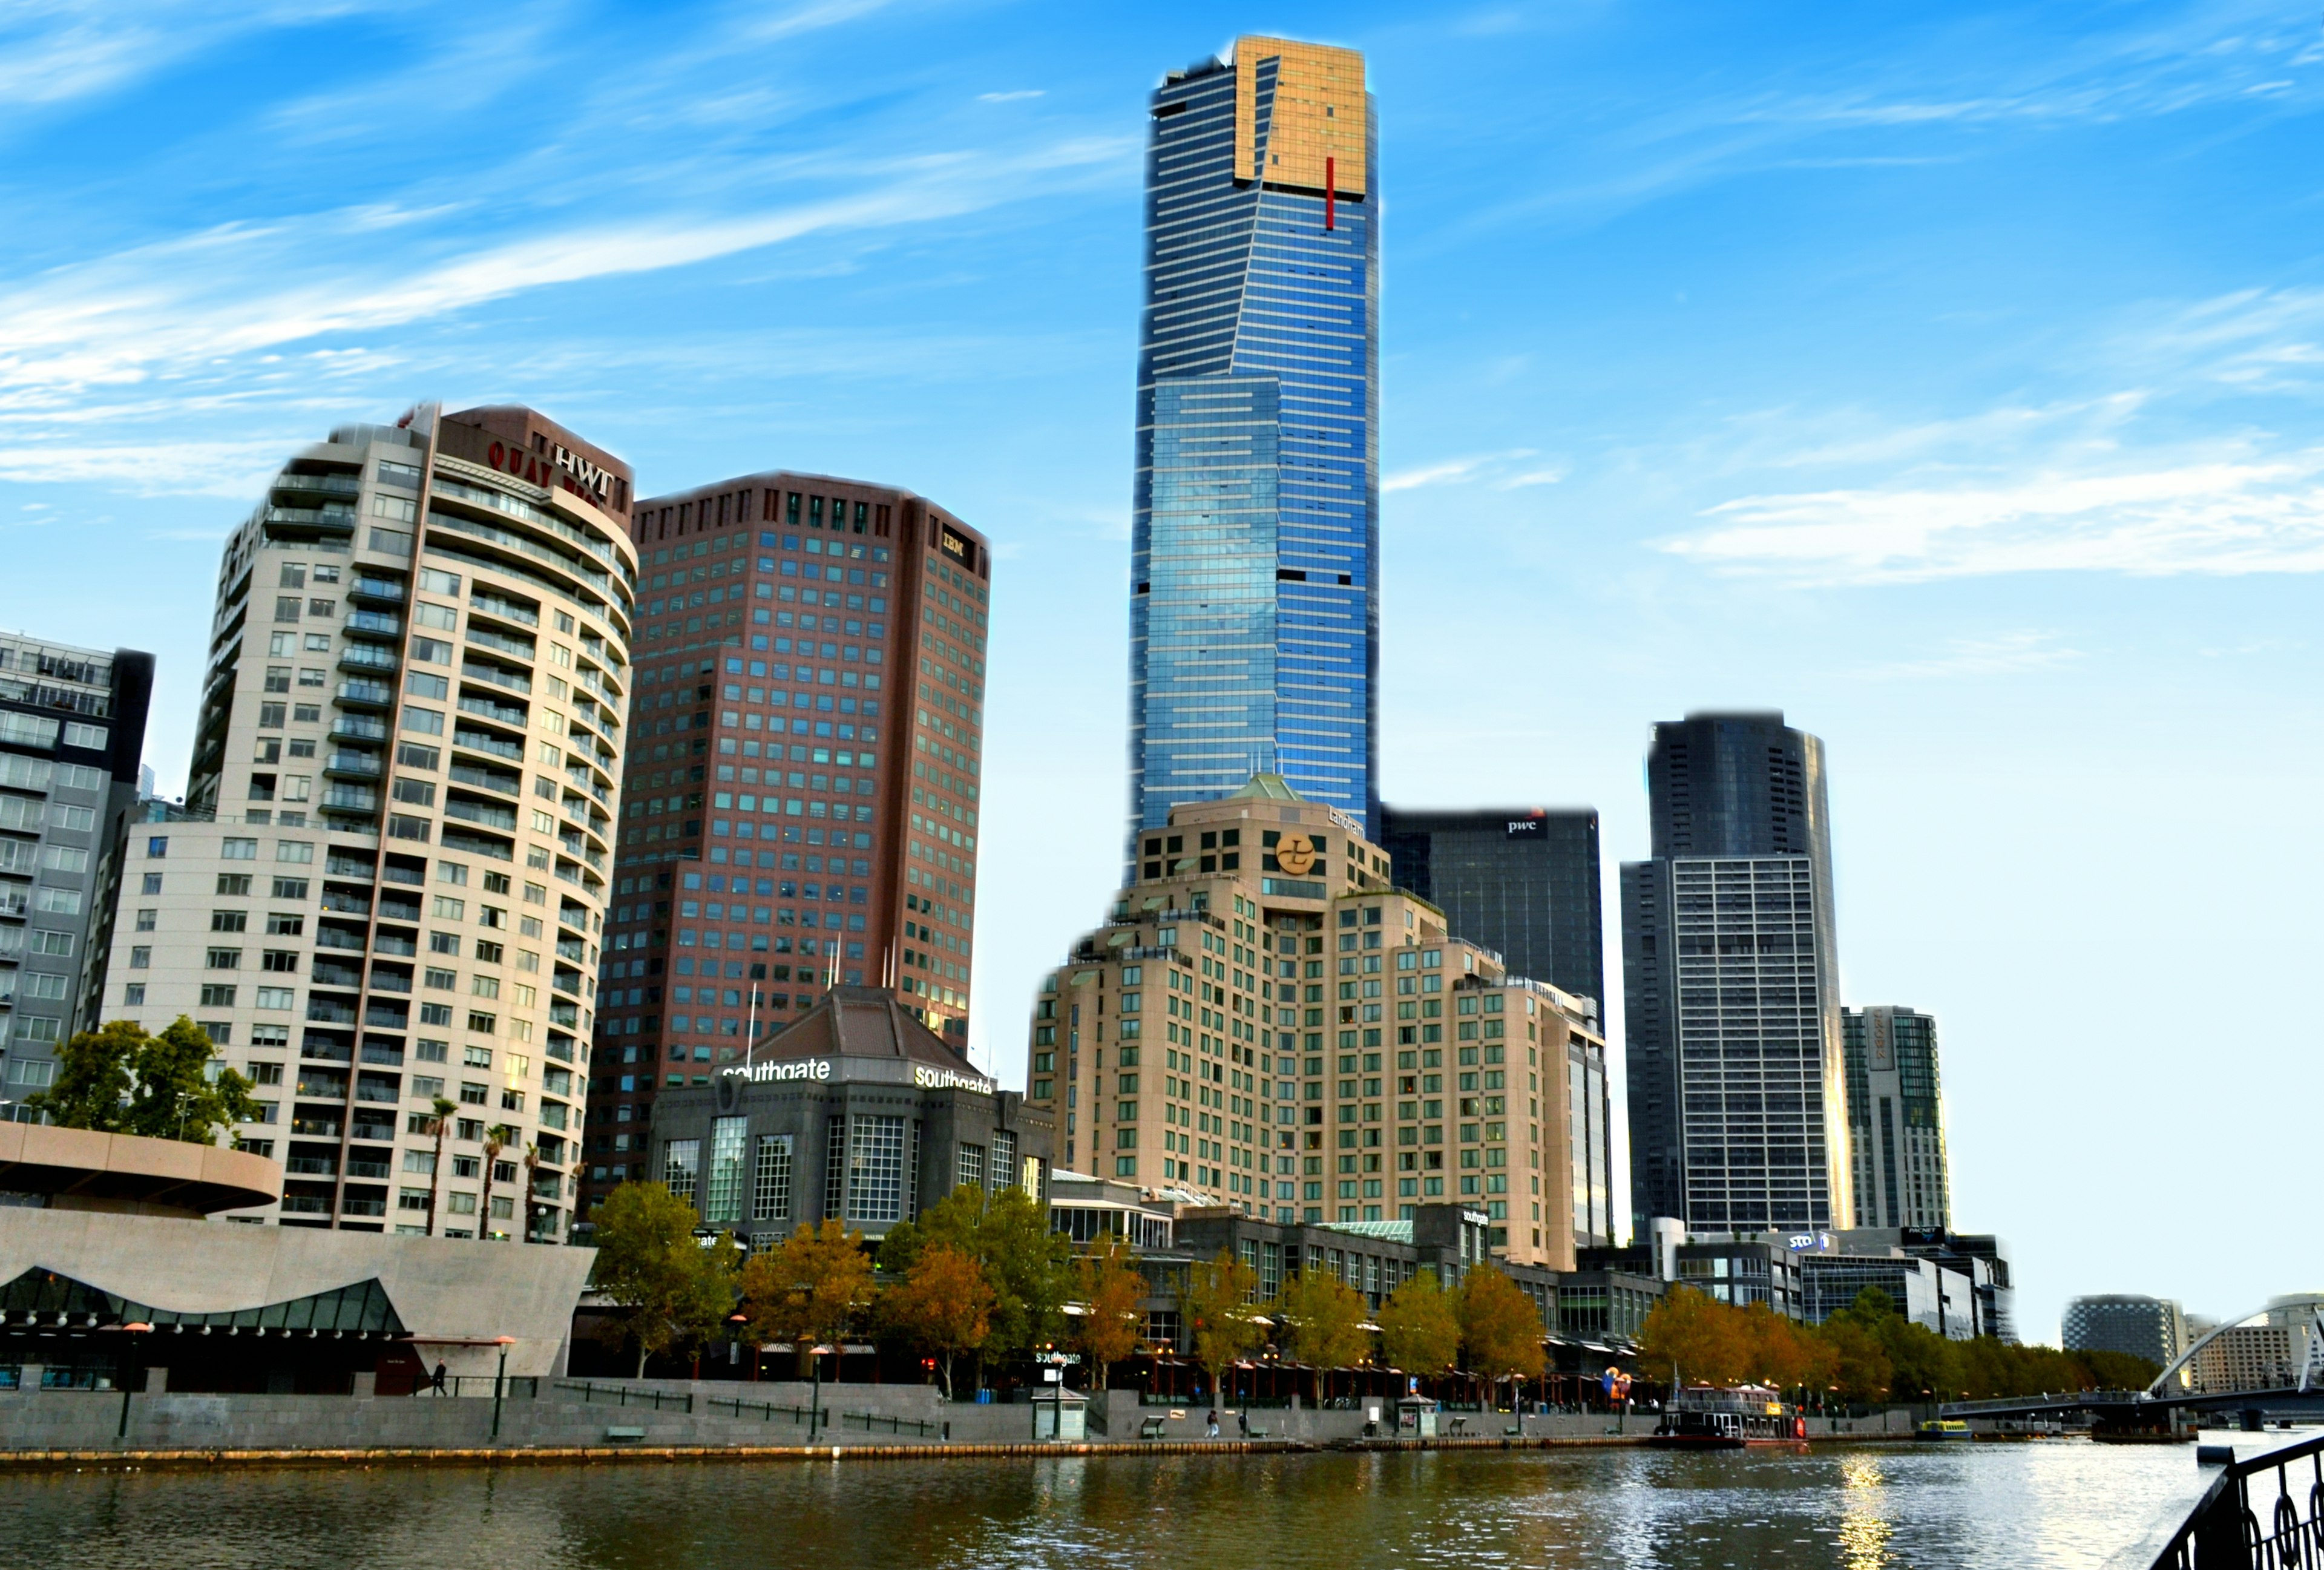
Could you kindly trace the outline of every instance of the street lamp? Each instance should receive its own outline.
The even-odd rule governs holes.
[[[123,1381],[123,1399],[116,1435],[116,1438],[125,1440],[132,1393],[136,1384],[143,1381],[139,1379],[125,1377]],[[121,1325],[119,1329],[124,1333],[134,1334],[150,1334],[153,1327],[150,1323],[134,1322]],[[137,1365],[139,1372],[143,1371],[142,1356]],[[133,1348],[142,1348],[142,1343],[132,1342]]]
[[[494,1384],[493,1410],[491,1436],[496,1444],[500,1436],[503,1401],[505,1381],[505,1369],[509,1347],[513,1344],[514,1338],[504,1335],[494,1338],[494,1344],[499,1347],[499,1358]]]

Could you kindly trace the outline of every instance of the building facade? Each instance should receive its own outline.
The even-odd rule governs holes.
[[[2159,1367],[2167,1366],[2187,1351],[2191,1340],[2185,1314],[2178,1301],[2130,1294],[2098,1294],[2070,1298],[2062,1316],[2061,1345],[2068,1351],[2088,1350],[2115,1352],[2153,1362]]]
[[[1861,1245],[1832,1251],[1812,1250],[1800,1253],[1802,1316],[1810,1324],[1821,1324],[1834,1313],[1850,1307],[1865,1288],[1876,1288],[1886,1295],[1897,1314],[1948,1339],[1965,1340],[1980,1334],[1978,1296],[1971,1277],[1898,1248],[1877,1251]]]
[[[1610,1155],[1603,1078],[1604,1042],[1583,1000],[1504,971],[1496,956],[1448,932],[1442,911],[1389,883],[1388,857],[1345,812],[1298,796],[1277,776],[1258,776],[1231,797],[1185,805],[1139,841],[1139,858],[1105,926],[1085,937],[1045,983],[1034,1008],[1028,1098],[1057,1118],[1064,1163],[1204,1205],[1224,1205],[1279,1224],[1396,1222],[1433,1201],[1466,1205],[1489,1217],[1493,1252],[1512,1261],[1571,1269],[1576,1242],[1610,1241]]]
[[[1383,844],[1389,854],[1393,881],[1442,908],[1452,929],[1500,954],[1510,973],[1544,980],[1572,994],[1604,1003],[1599,819],[1594,809],[1554,810],[1537,808],[1439,812],[1382,806]]]
[[[1853,1224],[1826,784],[1821,742],[1770,714],[1700,715],[1656,726],[1647,762],[1653,857],[1621,868],[1634,1231],[1642,1236],[1655,1215],[1678,1216],[1692,1232],[1816,1232]]]
[[[619,846],[584,1208],[623,1179],[650,1177],[647,1134],[659,1092],[706,1087],[750,1048],[790,1026],[834,986],[892,986],[936,1032],[964,1046],[971,990],[991,559],[985,537],[911,492],[842,479],[769,471],[640,503],[635,520],[642,574],[635,748]]]
[[[1135,429],[1130,734],[1132,832],[1161,827],[1177,804],[1227,794],[1256,772],[1279,773],[1306,798],[1335,807],[1377,835],[1379,579],[1377,137],[1362,56],[1350,50],[1246,36],[1231,53],[1168,76],[1151,97],[1146,183],[1146,280]]]
[[[634,577],[627,467],[530,409],[491,407],[447,415],[424,404],[394,427],[347,426],[290,460],[225,551],[186,803],[150,804],[123,857],[103,1010],[157,1030],[182,1014],[200,1022],[225,1061],[255,1083],[263,1115],[239,1142],[287,1168],[281,1203],[246,1218],[363,1231],[558,1240],[569,1219],[627,728]]]
[[[97,1000],[84,979],[93,962],[101,974],[104,926],[98,898],[110,867],[117,863],[128,817],[135,805],[153,666],[150,653],[88,650],[17,634],[0,634],[0,1111],[53,1085],[57,1048],[96,1022]]]
[[[729,1229],[754,1248],[773,1247],[804,1226],[835,1218],[872,1238],[918,1214],[964,1185],[994,1192],[1012,1187],[1046,1204],[1054,1132],[1051,1116],[977,1071],[959,1046],[927,1029],[912,1001],[884,989],[843,985],[825,993],[809,1013],[737,1062],[719,1067],[709,1085],[667,1090],[655,1101],[653,1176],[697,1206],[706,1225]]]
[[[1851,1190],[1858,1227],[1946,1230],[1950,1226],[1949,1171],[1946,1156],[1935,1023],[1932,1017],[1903,1007],[1878,1006],[1843,1011],[1843,1041],[1851,1153]]]

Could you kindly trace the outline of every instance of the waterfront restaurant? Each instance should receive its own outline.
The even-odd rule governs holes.
[[[887,989],[843,985],[827,992],[812,1011],[720,1072],[710,1085],[666,1088],[653,1105],[654,1176],[698,1207],[706,1226],[730,1229],[754,1248],[772,1247],[801,1227],[833,1217],[874,1239],[967,1184],[995,1193],[1013,1186],[1046,1203],[1055,1123],[975,1067],[963,1048],[927,1029],[917,1012]]]

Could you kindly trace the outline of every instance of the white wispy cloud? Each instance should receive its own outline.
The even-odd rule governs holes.
[[[327,23],[364,11],[392,9],[387,0],[311,0],[300,4],[237,4],[226,0],[20,0],[0,11],[0,118],[120,88],[245,33]]]
[[[1538,456],[1537,449],[1526,448],[1452,458],[1403,470],[1383,477],[1380,487],[1385,494],[1446,485],[1497,481],[1500,488],[1554,483],[1563,477],[1562,469],[1542,466],[1516,476],[1507,473],[1510,466]]]
[[[2264,455],[2231,442],[2218,451],[2158,464],[2039,467],[2008,476],[1739,497],[1707,510],[1708,526],[1662,546],[1671,553],[1724,572],[1776,575],[1809,583],[1865,585],[2034,571],[2112,572],[2144,576],[2324,571],[2324,448]]]
[[[1007,103],[1038,98],[1046,96],[1046,89],[1018,89],[1019,90],[986,92],[977,96],[977,101],[991,104]]]
[[[2064,644],[2055,632],[2024,631],[1979,639],[1953,640],[1945,651],[1924,658],[1868,667],[1857,673],[1865,679],[1934,679],[2005,675],[2058,668],[2084,658],[2082,651]]]

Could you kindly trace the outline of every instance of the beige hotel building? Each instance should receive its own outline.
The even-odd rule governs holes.
[[[1425,1203],[1461,1202],[1488,1214],[1491,1248],[1510,1261],[1572,1270],[1576,1241],[1605,1241],[1610,1168],[1605,1120],[1577,1090],[1604,1061],[1594,1002],[1504,972],[1497,955],[1451,934],[1434,905],[1389,885],[1388,857],[1345,813],[1299,797],[1277,777],[1260,775],[1230,797],[1176,808],[1166,827],[1139,834],[1133,875],[1104,926],[1084,937],[1041,987],[1031,1028],[1028,1103],[1054,1114],[1060,1167],[1136,1184],[1152,1195],[1282,1223],[1397,1223]]]
[[[527,408],[488,408],[447,415],[426,404],[392,427],[349,426],[293,457],[225,550],[186,804],[152,807],[117,862],[101,1013],[159,1030],[182,1013],[204,1026],[224,1064],[254,1080],[263,1110],[238,1143],[286,1165],[281,1202],[237,1218],[364,1231],[561,1240],[575,1216],[575,1170],[622,767],[636,565],[628,466]]]

